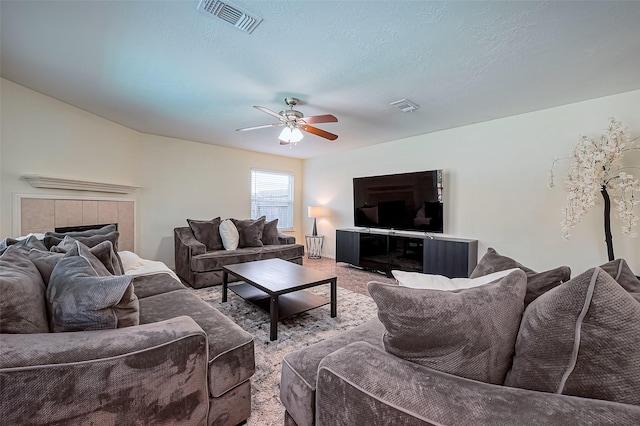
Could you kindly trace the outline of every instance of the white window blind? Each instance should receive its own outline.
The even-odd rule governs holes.
[[[293,225],[294,179],[291,173],[253,169],[251,171],[251,218],[256,219],[264,215],[268,221],[278,218],[278,229],[285,230],[293,230]]]

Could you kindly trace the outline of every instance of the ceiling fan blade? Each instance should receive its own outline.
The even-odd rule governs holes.
[[[327,123],[332,122],[338,122],[338,118],[331,114],[323,114],[325,115],[320,115],[305,117],[301,118],[300,120],[307,123],[308,124]]]
[[[257,126],[242,128],[236,129],[236,131],[246,131],[259,129],[263,128],[276,127],[281,126],[285,123],[280,122],[279,123],[275,123]]]
[[[307,125],[301,125],[300,129],[305,131],[316,135],[330,140],[336,140],[339,136],[315,127]]]
[[[272,116],[280,120],[282,120],[285,118],[284,117],[277,113],[265,107],[259,106],[252,106],[255,108]]]

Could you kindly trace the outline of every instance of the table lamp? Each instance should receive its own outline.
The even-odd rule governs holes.
[[[308,217],[313,218],[314,220],[312,234],[313,236],[317,236],[317,231],[316,218],[321,217],[322,217],[323,213],[323,208],[320,206],[309,206],[308,209]]]

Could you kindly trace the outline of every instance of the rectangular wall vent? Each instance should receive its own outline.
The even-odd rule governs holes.
[[[250,33],[262,22],[262,18],[260,18],[227,1],[211,0],[201,0],[197,8],[198,11],[209,16],[215,16],[232,25],[238,29],[245,32]]]
[[[396,101],[389,104],[390,106],[394,106],[400,109],[401,111],[406,112],[411,112],[420,108],[419,105],[418,105],[407,99],[402,99],[397,101]]]

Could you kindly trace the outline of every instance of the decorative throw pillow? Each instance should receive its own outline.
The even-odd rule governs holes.
[[[239,243],[239,233],[236,227],[231,219],[226,219],[221,222],[219,229],[220,234],[222,241],[225,250],[237,250]]]
[[[10,245],[0,257],[0,333],[49,333],[49,327],[47,319],[45,297],[45,285],[37,268],[22,251]]]
[[[33,249],[29,253],[29,258],[31,261],[37,268],[44,282],[45,286],[48,286],[52,272],[58,262],[64,257],[64,253],[45,251]]]
[[[24,238],[15,239],[7,238],[0,243],[0,255],[10,246],[21,250],[24,254],[28,254],[31,249],[48,250],[47,249],[43,242],[33,235],[29,235]]]
[[[640,281],[631,270],[624,259],[617,259],[600,266],[600,268],[606,272],[619,284],[626,290],[631,293],[640,293]]]
[[[112,275],[120,275],[124,274],[124,270],[121,259],[115,251],[112,242],[108,240],[103,241],[92,247],[88,247],[73,237],[66,236],[58,245],[51,248],[51,252],[58,253],[66,253],[76,245],[77,242],[87,247],[92,254],[97,257]]]
[[[499,271],[515,268],[520,268],[527,274],[527,293],[525,297],[525,308],[534,300],[542,294],[570,279],[571,271],[568,266],[563,266],[543,272],[538,273],[527,267],[508,257],[498,254],[496,250],[492,248],[488,248],[487,252],[481,259],[470,276],[470,278],[475,278]]]
[[[196,239],[207,247],[207,250],[219,250],[223,249],[223,246],[219,230],[222,218],[218,217],[211,220],[198,220],[186,219]]]
[[[273,220],[264,223],[264,227],[262,233],[262,241],[263,245],[275,245],[280,244],[279,239],[279,232],[277,226],[278,220],[277,218]]]
[[[386,329],[383,340],[386,351],[401,358],[444,372],[467,378],[494,384],[501,384],[511,364],[514,344],[518,330],[526,288],[526,276],[523,271],[517,270],[498,281],[479,287],[461,290],[445,291],[412,288],[374,282],[368,283],[368,289],[378,308],[378,316]]]
[[[439,290],[449,291],[477,287],[497,280],[520,268],[513,268],[506,270],[497,272],[472,279],[468,278],[450,278],[440,275],[427,274],[415,272],[409,272],[396,270],[392,270],[392,274],[401,286],[415,288]]]
[[[80,231],[58,232],[49,232],[45,233],[45,237],[48,236],[52,236],[60,238],[64,238],[65,236],[78,237],[87,237],[97,235],[105,235],[118,230],[116,224],[109,224],[99,228]]]
[[[255,220],[243,220],[231,219],[238,230],[239,236],[239,248],[250,247],[263,247],[262,237],[266,216],[262,216]]]
[[[52,273],[46,295],[51,317],[51,328],[54,332],[77,331],[119,328],[139,324],[139,307],[138,300],[133,291],[132,277],[127,275],[112,276],[99,259],[94,256],[86,246],[77,242],[56,265]]]
[[[115,251],[117,252],[118,247],[119,231],[114,231],[106,234],[99,234],[88,236],[78,236],[80,235],[73,236],[65,235],[61,237],[55,236],[51,236],[45,237],[45,246],[49,249],[60,244],[64,239],[66,237],[72,238],[88,247],[93,247],[104,241],[111,241]]]
[[[640,405],[640,304],[608,274],[600,268],[593,268],[537,298],[524,313],[517,339],[512,367],[505,380],[504,385],[527,389]]]

